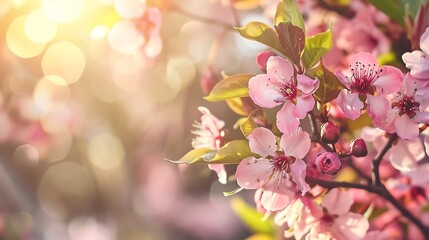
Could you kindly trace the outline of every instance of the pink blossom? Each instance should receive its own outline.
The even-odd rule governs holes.
[[[409,52],[402,54],[402,58],[407,67],[412,71],[410,73],[413,77],[421,79],[429,79],[429,26],[422,35],[420,39],[420,50],[416,50],[410,53]]]
[[[361,239],[365,236],[369,226],[368,220],[361,215],[351,212],[350,209],[353,203],[353,200],[349,193],[337,189],[333,189],[327,193],[322,200],[321,206],[327,211],[324,211],[322,216],[314,224],[306,238],[307,239]]]
[[[322,173],[333,175],[336,174],[341,167],[341,161],[338,155],[338,154],[330,152],[326,152],[317,156],[315,163],[316,165]]]
[[[429,89],[425,87],[423,83],[420,81],[407,74],[402,84],[401,90],[391,101],[391,109],[390,109],[385,123],[380,123],[374,122],[375,125],[391,133],[396,132],[400,138],[408,140],[415,139],[419,134],[419,130],[418,123],[429,123]]]
[[[201,117],[201,123],[197,122],[193,125],[196,129],[191,132],[196,135],[192,142],[193,148],[209,148],[214,150],[218,150],[222,146],[222,142],[224,137],[224,133],[221,129],[225,126],[225,122],[215,117],[207,108],[203,107],[199,107],[198,110],[203,114]],[[226,185],[227,181],[227,174],[223,164],[208,164],[209,168],[217,173],[219,181],[220,182]]]
[[[118,52],[126,55],[135,53],[137,50],[141,50],[148,58],[154,58],[159,54],[162,48],[162,42],[159,33],[161,22],[161,14],[157,8],[146,8],[145,1],[133,0],[115,0],[114,2],[116,11],[124,19],[116,23],[112,28],[109,34],[108,39],[110,46]]]
[[[402,72],[397,68],[389,66],[378,67],[375,59],[371,53],[362,52],[352,56],[350,67],[350,72],[347,77],[343,72],[338,72],[337,74],[340,80],[346,88],[342,90],[337,98],[337,102],[339,106],[344,112],[346,117],[354,120],[361,115],[361,110],[364,109],[364,101],[367,105],[367,111],[369,115],[374,121],[381,122],[385,120],[387,116],[387,111],[389,107],[389,103],[385,96],[387,94],[394,93],[400,88],[400,84],[402,80]]]
[[[294,198],[297,188],[301,191],[303,196],[310,189],[309,185],[305,182],[306,169],[306,165],[302,159],[303,159],[310,149],[311,141],[308,134],[299,128],[290,135],[283,134],[279,143],[279,148],[283,151],[277,151],[276,137],[271,131],[265,128],[260,127],[253,130],[251,134],[248,136],[250,149],[261,156],[261,158],[249,157],[241,161],[237,168],[236,175],[237,181],[239,186],[246,189],[255,189],[262,188],[264,191],[261,197],[262,206],[269,211],[274,211],[284,209],[290,202]]]
[[[294,75],[294,67],[289,61],[277,56],[269,58],[267,62],[267,74],[260,74],[253,77],[249,80],[249,95],[256,104],[262,107],[268,108],[272,108],[279,105],[284,104],[277,114],[277,125],[281,132],[289,134],[295,131],[299,125],[299,119],[303,119],[314,107],[315,101],[312,95],[317,89],[319,84],[317,80],[314,80],[304,75]]]

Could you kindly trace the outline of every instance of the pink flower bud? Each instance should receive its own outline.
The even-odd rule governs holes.
[[[213,88],[219,81],[219,80],[210,69],[206,69],[202,74],[200,81],[201,87],[202,89],[204,94],[209,94]]]
[[[324,142],[328,143],[333,144],[337,142],[340,136],[340,132],[338,127],[333,123],[330,121],[329,121],[321,125],[321,137]]]
[[[269,51],[261,51],[257,56],[257,57],[256,61],[258,65],[262,71],[266,71],[267,63],[268,59],[272,56],[277,56],[277,54],[273,52]]]
[[[351,154],[356,157],[365,157],[368,153],[367,147],[365,142],[363,139],[359,138],[358,139],[354,139],[350,144],[351,148]]]
[[[338,154],[330,152],[324,152],[324,153],[317,155],[315,163],[316,165],[322,173],[327,174],[333,175],[336,174],[341,167],[341,162],[339,157]]]

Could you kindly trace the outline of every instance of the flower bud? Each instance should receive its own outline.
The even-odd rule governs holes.
[[[367,147],[365,141],[361,138],[357,138],[359,139],[355,139],[350,143],[351,149],[351,154],[356,157],[365,157],[368,153]]]
[[[328,152],[324,152],[324,153],[318,155],[316,158],[315,164],[322,173],[327,174],[333,175],[336,174],[341,167],[341,162],[339,157],[337,153]]]
[[[266,72],[267,63],[268,59],[272,56],[277,56],[277,54],[273,52],[269,51],[261,51],[257,56],[256,61],[258,65],[262,71]]]
[[[333,123],[330,121],[329,121],[321,125],[321,137],[324,142],[331,144],[333,144],[337,142],[340,136],[340,132],[338,127]]]
[[[219,80],[215,75],[210,69],[206,69],[202,74],[202,75],[200,79],[200,84],[204,94],[209,94],[213,88],[219,81]]]

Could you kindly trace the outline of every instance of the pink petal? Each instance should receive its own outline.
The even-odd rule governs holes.
[[[268,182],[271,172],[271,168],[272,166],[268,160],[263,158],[257,159],[253,157],[249,157],[242,160],[237,167],[236,174],[237,182],[240,187],[247,189],[255,189],[259,188],[263,186]]]
[[[268,108],[272,108],[281,104],[285,100],[284,96],[280,93],[280,84],[275,76],[272,76],[268,74],[260,74],[253,77],[249,80],[249,95],[254,102],[258,105],[262,107]]]
[[[328,213],[332,215],[333,214],[342,215],[347,213],[350,209],[353,203],[353,199],[349,193],[345,191],[341,191],[340,189],[336,188],[334,188],[327,193],[322,200],[321,205],[327,209]]]
[[[426,135],[424,139],[424,143],[425,149],[426,154],[429,156],[429,135]]]
[[[411,171],[416,169],[419,161],[424,158],[425,154],[423,149],[423,145],[418,137],[413,140],[408,141],[400,140],[394,147],[393,146],[389,155],[389,159],[393,167],[400,171],[406,172]]]
[[[419,131],[418,124],[416,123],[405,114],[401,116],[396,117],[394,121],[394,125],[397,133],[399,137],[406,140],[410,140],[414,139],[419,135]]]
[[[420,39],[420,48],[424,53],[429,54],[429,28],[426,28],[425,32],[422,35]]]
[[[118,13],[122,18],[129,19],[138,18],[142,16],[146,8],[145,4],[146,6],[145,0],[114,0],[114,4],[115,8]]]
[[[145,46],[145,52],[148,57],[153,58],[157,56],[161,52],[162,48],[162,41],[160,36],[158,35],[151,35],[151,36]]]
[[[276,122],[277,126],[282,133],[289,134],[293,132],[298,128],[300,123],[298,118],[294,116],[295,110],[295,106],[290,102],[286,102],[283,106],[277,113],[277,120]]]
[[[264,208],[269,211],[276,211],[284,209],[292,200],[293,199],[295,194],[291,191],[283,186],[279,186],[279,188],[276,188],[272,190],[266,190],[263,192],[261,201]]]
[[[142,34],[138,31],[136,29],[133,23],[129,21],[120,21],[114,25],[110,32],[108,36],[108,41],[110,46],[114,49],[120,53],[125,54],[132,54],[144,44],[145,40]]]
[[[309,189],[310,191],[310,186],[305,182],[306,170],[307,165],[306,165],[304,161],[300,159],[296,159],[296,160],[291,166],[290,164],[292,180],[295,182],[302,193],[302,196],[304,196]]]
[[[364,105],[360,99],[358,93],[350,93],[347,89],[343,89],[338,96],[337,99],[338,106],[342,109],[346,117],[352,120],[353,120],[357,119],[360,115],[361,114],[361,110],[364,106]]]
[[[400,88],[402,81],[403,77],[404,77],[402,72],[398,69],[394,67],[390,66],[384,66],[380,68],[380,73],[379,78],[374,81],[372,85],[376,87],[379,94],[387,94],[396,93]]]
[[[342,71],[337,71],[335,74],[343,85],[348,89],[350,89],[350,82],[348,78],[346,76]]]
[[[291,134],[283,134],[280,140],[280,146],[283,150],[285,155],[288,156],[292,156],[298,159],[300,159],[304,158],[309,151],[311,146],[311,140],[308,133],[304,131],[300,128],[299,127],[296,131]]]
[[[335,221],[331,229],[333,234],[336,239],[362,239],[366,234],[369,228],[369,223],[367,219],[361,215],[356,213],[348,212],[343,215],[339,216]]]
[[[369,116],[376,122],[385,122],[387,118],[387,112],[390,107],[390,105],[387,99],[382,95],[374,96],[367,94],[367,99],[368,109],[367,111]]]
[[[250,133],[248,137],[249,141],[249,146],[252,152],[256,153],[263,157],[271,156],[275,156],[276,146],[276,138],[274,134],[269,130],[267,128],[259,127],[257,128],[256,128]]]
[[[297,118],[302,119],[306,117],[308,112],[312,110],[315,104],[315,101],[312,95],[308,95],[310,96],[301,96],[297,97],[297,103],[298,104],[294,105],[294,114]]]
[[[410,53],[403,53],[402,58],[407,68],[411,70],[411,75],[416,78],[425,79],[429,78],[429,55],[418,50],[416,50]]]
[[[374,66],[372,65],[378,66],[376,58],[370,53],[366,52],[362,52],[358,53],[351,57],[350,63],[353,67],[356,63],[357,62],[359,62],[366,66],[369,65]],[[375,70],[377,70],[376,68]]]
[[[223,184],[226,184],[227,182],[227,174],[226,172],[223,164],[208,164],[209,169],[215,171],[218,177],[218,181]]]
[[[297,88],[302,92],[309,95],[314,93],[317,89],[319,86],[319,82],[317,79],[313,79],[305,75],[298,75],[297,78],[298,83]]]
[[[267,73],[274,76],[278,76],[279,80],[283,83],[285,82],[289,82],[292,77],[293,77],[294,71],[293,65],[287,60],[282,58],[279,56],[273,56],[268,59],[267,64]]]

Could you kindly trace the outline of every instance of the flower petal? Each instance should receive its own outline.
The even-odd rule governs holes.
[[[408,141],[402,140],[398,141],[398,142],[395,146],[391,148],[389,156],[389,160],[394,168],[400,171],[405,172],[411,171],[416,169],[419,161],[424,158],[425,154],[422,143],[418,137],[413,140]]]
[[[300,128],[299,127],[296,131],[290,134],[283,134],[280,140],[280,146],[283,150],[285,155],[288,156],[292,156],[298,159],[303,159],[309,151],[311,146],[311,140],[308,133],[304,131]]]
[[[369,116],[372,118],[374,122],[385,122],[387,118],[387,112],[390,107],[390,105],[387,99],[382,95],[374,96],[367,94],[367,99],[368,109],[367,111]]]
[[[425,79],[429,78],[429,55],[418,50],[416,50],[410,53],[403,53],[402,58],[407,68],[411,70],[410,72],[413,77],[421,79]]]
[[[315,100],[314,100],[313,96],[309,95],[310,96],[301,96],[297,97],[297,102],[295,106],[294,104],[294,114],[297,118],[302,119],[306,117],[308,112],[312,110],[315,104]]]
[[[363,65],[378,66],[376,58],[370,53],[366,52],[361,52],[352,56],[351,61],[350,59],[350,63],[353,67],[356,63],[360,62]],[[373,69],[376,70],[378,69]]]
[[[404,114],[404,115],[396,117],[394,121],[394,125],[397,133],[399,137],[406,140],[410,140],[414,139],[419,135],[419,131],[418,124],[411,119],[410,120],[406,114]]]
[[[208,164],[209,169],[215,171],[218,177],[218,181],[223,184],[226,184],[227,182],[227,174],[224,167],[224,164]]]
[[[425,32],[421,35],[420,42],[420,47],[423,52],[427,54],[429,54],[429,28],[426,28]]]
[[[108,40],[109,44],[112,48],[120,53],[125,54],[132,54],[144,44],[145,40],[142,34],[138,31],[136,29],[133,23],[129,21],[120,21],[114,25],[110,32],[108,36]]]
[[[295,116],[295,106],[290,102],[286,102],[283,106],[277,113],[277,120],[276,122],[277,126],[282,133],[289,134],[293,132],[298,128],[300,123],[298,118],[296,117]]]
[[[360,99],[358,93],[350,93],[347,89],[343,89],[338,96],[337,99],[338,106],[343,110],[345,116],[350,119],[353,120],[357,119],[360,115],[361,114],[361,110],[364,106],[364,105]]]
[[[306,168],[307,166],[304,161],[300,159],[296,159],[296,160],[291,166],[290,164],[291,172],[291,176],[293,181],[295,182],[302,193],[302,196],[304,196],[309,189],[310,191],[310,186],[306,183],[305,179],[306,173]]]
[[[294,71],[293,65],[289,62],[289,60],[281,58],[280,56],[273,56],[268,59],[267,64],[267,73],[271,75],[276,76],[278,77],[281,83],[289,82],[292,77],[293,77]]]
[[[396,93],[400,88],[403,77],[403,73],[397,68],[390,66],[384,66],[380,68],[380,73],[378,79],[375,80],[372,85],[376,87],[379,94],[387,94]]]
[[[292,200],[294,198],[295,194],[294,192],[290,190],[283,186],[279,186],[279,188],[275,188],[271,190],[266,190],[263,192],[261,201],[264,208],[269,211],[276,211],[284,209]]]
[[[342,215],[348,213],[353,203],[353,199],[349,193],[345,191],[341,191],[340,189],[336,188],[334,188],[327,193],[322,200],[321,205],[327,209],[329,214],[333,214]]]
[[[146,7],[145,2],[145,0],[114,0],[114,5],[117,12],[122,18],[129,19],[138,18],[142,16],[144,12]]]
[[[253,77],[249,80],[249,95],[254,102],[258,105],[262,107],[268,108],[272,108],[281,104],[286,100],[282,94],[281,94],[279,81],[276,76],[274,76],[267,74],[260,74]]]
[[[243,159],[237,167],[236,174],[237,182],[240,187],[247,189],[256,189],[261,187],[265,185],[268,181],[271,173],[271,169],[272,165],[268,160],[263,158],[257,159],[253,157],[250,157]]]
[[[318,88],[319,86],[319,82],[317,79],[313,79],[305,75],[298,75],[297,77],[297,81],[298,83],[297,88],[302,92],[309,95],[314,93]]]
[[[259,128],[256,128],[250,133],[248,137],[249,141],[249,146],[252,152],[256,153],[263,157],[271,156],[275,156],[276,146],[276,138],[274,134],[269,130],[267,128],[261,127],[257,127]]]
[[[348,239],[353,240],[362,239],[366,234],[369,228],[369,223],[367,219],[361,215],[356,213],[348,212],[343,215],[339,216],[335,221],[332,227],[332,233],[336,239]]]

